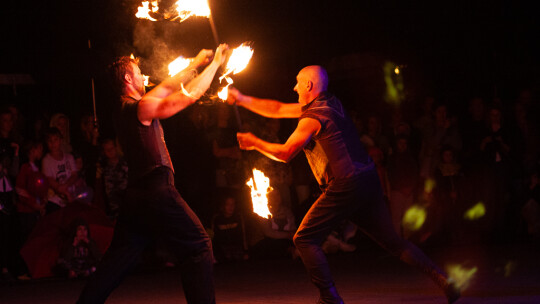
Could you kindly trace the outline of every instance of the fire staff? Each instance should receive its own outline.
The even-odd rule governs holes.
[[[305,216],[294,237],[294,242],[312,281],[320,291],[319,303],[344,303],[334,284],[326,258],[321,245],[330,232],[344,219],[355,212],[357,222],[362,231],[384,248],[405,262],[415,266],[424,272],[444,291],[449,303],[456,301],[460,295],[457,285],[418,248],[395,233],[388,210],[383,201],[382,191],[374,164],[364,149],[354,126],[337,97],[327,92],[328,78],[326,71],[321,66],[309,66],[302,69],[296,77],[297,82],[294,88],[298,95],[298,103],[284,103],[274,100],[262,99],[244,95],[235,89],[230,88],[228,102],[237,104],[263,116],[274,118],[300,118],[297,127],[284,144],[269,143],[249,133],[237,133],[240,148],[247,150],[256,150],[275,161],[288,162],[303,149],[323,192]]]
[[[170,117],[194,103],[208,89],[215,74],[225,58],[223,54],[228,48],[224,43],[218,47],[215,53],[211,50],[202,50],[187,68],[162,82],[149,92],[145,93],[144,80],[136,60],[126,57],[121,57],[111,65],[112,71],[121,95],[117,120],[118,137],[126,157],[130,171],[128,187],[124,202],[121,207],[112,242],[93,276],[89,280],[81,294],[78,303],[103,303],[112,291],[121,281],[138,260],[145,248],[153,241],[160,238],[168,245],[171,252],[182,262],[181,276],[184,292],[188,303],[215,303],[213,280],[213,259],[211,242],[201,222],[176,190],[173,175],[174,171],[164,139],[162,127],[159,120]],[[207,65],[200,74],[196,75],[197,68]]]

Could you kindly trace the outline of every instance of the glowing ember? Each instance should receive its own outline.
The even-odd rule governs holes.
[[[153,21],[157,21],[156,19],[152,18],[149,14],[150,10],[151,11],[150,7],[150,3],[149,1],[145,1],[143,2],[142,2],[140,7],[138,7],[138,10],[135,16],[138,18],[143,19],[145,19]],[[156,12],[157,10],[157,1],[156,1],[152,3],[153,9],[152,7],[152,12]],[[154,3],[155,5],[155,10],[154,7]]]
[[[463,291],[463,290],[467,289],[474,275],[478,271],[477,267],[466,268],[458,264],[448,265],[447,270],[448,274],[451,280],[454,280],[459,288]]]
[[[176,10],[179,15],[171,20],[180,19],[180,23],[192,16],[210,17],[210,9],[207,0],[178,0],[175,4]]]
[[[184,58],[181,56],[172,61],[168,66],[169,74],[169,76],[173,76],[187,67],[188,67],[192,60],[188,58]]]
[[[268,200],[267,195],[271,190],[269,178],[264,175],[264,173],[256,169],[253,169],[253,175],[255,179],[255,186],[251,177],[247,184],[251,189],[251,194],[253,207],[253,211],[260,216],[264,218],[270,218],[271,214],[268,207]]]
[[[408,230],[415,231],[420,229],[423,225],[426,219],[427,214],[425,208],[421,206],[415,205],[413,205],[406,211],[403,217],[403,224]]]
[[[478,203],[466,211],[464,215],[464,218],[470,220],[476,220],[484,216],[486,212],[486,210],[484,204],[481,202]]]

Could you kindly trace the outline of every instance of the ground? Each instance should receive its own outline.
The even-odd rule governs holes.
[[[452,246],[425,251],[442,267],[454,264],[462,265],[466,269],[477,269],[458,303],[540,303],[540,246],[528,242],[515,244]],[[377,248],[369,244],[361,244],[356,252],[336,254],[329,257],[336,284],[346,304],[418,303],[447,303],[441,291],[427,277]],[[311,284],[300,260],[286,259],[271,260],[252,260],[240,263],[216,264],[214,271],[217,303],[229,304],[316,303],[318,293]],[[125,279],[106,302],[112,304],[128,303],[132,304],[145,303],[185,303],[177,269],[173,268],[140,269]],[[47,279],[19,282],[2,281],[0,287],[0,303],[12,304],[23,303],[75,303],[85,280]]]

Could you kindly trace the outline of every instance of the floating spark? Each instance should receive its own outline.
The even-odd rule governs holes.
[[[462,291],[468,288],[472,279],[474,275],[477,271],[477,267],[466,268],[461,265],[457,264],[452,264],[447,267],[447,271],[450,279],[455,281],[457,285]]]
[[[481,202],[478,203],[466,211],[464,215],[464,218],[470,220],[476,220],[484,216],[486,212],[486,210],[484,204]]]
[[[427,214],[425,208],[417,205],[413,205],[406,211],[403,217],[403,223],[405,227],[409,230],[414,231],[419,230],[423,225],[426,219]]]

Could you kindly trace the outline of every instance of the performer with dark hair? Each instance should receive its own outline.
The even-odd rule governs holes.
[[[201,50],[188,67],[174,76],[165,80],[147,93],[145,92],[144,79],[138,66],[138,62],[128,57],[121,57],[111,65],[117,85],[121,92],[121,105],[117,119],[118,136],[129,167],[129,180],[125,198],[121,207],[112,242],[93,276],[89,280],[79,299],[78,303],[102,303],[136,263],[144,250],[151,242],[159,239],[168,245],[171,251],[182,263],[181,276],[184,292],[188,303],[216,303],[213,282],[213,259],[211,242],[201,222],[176,190],[173,177],[174,171],[164,139],[163,132],[159,119],[164,119],[172,116],[194,103],[208,89],[217,70],[225,59],[224,53],[229,47],[223,43],[217,49],[215,53],[210,50]],[[213,55],[213,61],[197,76],[197,68],[207,65]]]
[[[233,102],[263,116],[274,118],[299,118],[298,126],[284,144],[271,143],[264,141],[250,133],[237,133],[240,148],[247,150],[256,150],[276,161],[287,162],[303,149],[306,155],[314,175],[317,179],[323,192],[307,213],[294,237],[294,241],[313,283],[320,289],[320,297],[318,303],[344,303],[335,287],[326,258],[321,245],[328,235],[342,220],[355,213],[359,228],[381,246],[407,263],[415,266],[431,277],[445,293],[450,304],[460,297],[459,288],[427,256],[414,245],[399,237],[394,231],[388,209],[384,203],[381,187],[373,161],[368,155],[362,145],[353,123],[346,113],[340,101],[334,96],[327,92],[328,78],[326,71],[321,66],[306,66],[297,75],[297,83],[294,89],[298,94],[298,103],[283,103],[275,100],[261,99],[244,95],[234,88],[229,89],[229,103]]]

